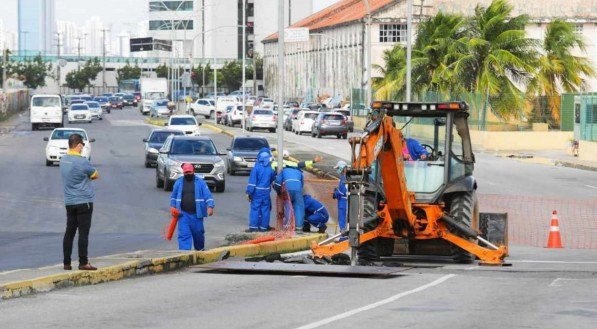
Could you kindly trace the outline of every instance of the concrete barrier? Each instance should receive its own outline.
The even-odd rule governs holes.
[[[287,253],[305,250],[309,249],[312,241],[320,242],[328,236],[324,234],[313,234],[304,236],[252,245],[237,245],[217,248],[205,251],[181,252],[163,257],[144,258],[140,256],[138,259],[129,260],[121,255],[113,259],[120,259],[120,263],[111,266],[101,267],[96,271],[75,271],[63,272],[0,284],[0,299],[9,299],[37,293],[46,292],[61,288],[96,284],[120,280],[126,278],[175,270],[198,264],[203,264],[218,261],[223,252],[230,251],[230,257],[245,257],[265,255],[272,253]],[[153,254],[159,254],[158,250]]]

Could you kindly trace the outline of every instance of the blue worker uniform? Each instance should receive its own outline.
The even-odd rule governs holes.
[[[251,200],[249,219],[249,229],[264,231],[269,230],[269,225],[271,206],[270,192],[272,183],[275,179],[276,175],[270,164],[270,158],[269,149],[265,148],[265,152],[263,149],[259,152],[257,161],[250,174],[246,192]]]
[[[425,149],[418,140],[411,138],[407,138],[406,141],[407,148],[412,159],[413,160],[418,160],[420,159],[422,155],[429,156],[429,152]]]
[[[274,185],[274,189],[280,194],[283,185],[285,185],[293,206],[295,218],[295,227],[298,228],[303,226],[305,212],[302,192],[303,186],[303,176],[302,172],[299,168],[287,166],[277,176]]]
[[[340,181],[338,187],[334,191],[333,198],[337,200],[338,214],[338,224],[341,231],[346,230],[346,223],[347,203],[348,193],[346,185],[346,175],[340,175]]]
[[[214,208],[215,204],[211,193],[205,181],[195,174],[194,181],[195,206],[196,211],[192,213],[182,210],[181,206],[183,195],[184,176],[177,179],[174,185],[171,195],[170,207],[176,208],[180,213],[178,221],[178,241],[180,250],[191,250],[193,246],[197,250],[203,250],[205,243],[203,218],[208,216],[207,208]]]
[[[322,203],[308,195],[303,196],[304,201],[305,213],[305,221],[310,224],[318,228],[325,226],[329,218],[329,214],[327,210]]]

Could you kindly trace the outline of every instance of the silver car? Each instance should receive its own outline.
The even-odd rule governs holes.
[[[269,109],[260,109],[258,108],[253,110],[250,116],[248,116],[246,126],[248,131],[252,131],[256,128],[261,129],[267,129],[271,132],[276,132],[277,122],[276,117],[273,111]]]
[[[195,169],[195,173],[201,176],[205,181],[209,187],[214,188],[216,192],[224,192],[225,188],[225,176],[226,166],[224,161],[220,156],[225,155],[218,152],[213,142],[209,137],[201,136],[190,136],[170,136],[167,138],[159,152],[156,169],[156,187],[161,188],[168,191],[172,190],[175,181],[183,175],[181,167],[183,163],[191,163]]]
[[[159,99],[154,101],[150,108],[150,111],[149,116],[158,118],[161,117],[167,117],[171,115],[171,111],[168,107],[168,102],[170,102],[166,99]]]

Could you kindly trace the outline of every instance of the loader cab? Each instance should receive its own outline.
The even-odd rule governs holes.
[[[467,120],[469,115],[467,104],[463,102],[431,103],[373,102],[372,107],[373,111],[377,110],[380,115],[376,119],[381,120],[384,115],[393,117],[396,128],[401,130],[405,140],[411,138],[416,139],[426,151],[428,155],[425,160],[404,160],[404,173],[409,191],[415,193],[416,201],[422,203],[440,203],[446,194],[465,191],[471,191],[476,188],[473,173],[475,159],[473,154]],[[374,126],[376,122],[372,120],[367,127]]]

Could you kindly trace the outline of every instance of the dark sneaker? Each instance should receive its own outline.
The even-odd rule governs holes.
[[[327,227],[325,224],[323,225],[320,227],[319,226],[318,232],[321,233],[325,233],[327,229]]]
[[[258,232],[258,229],[254,228],[250,228],[246,230],[243,232],[250,233]]]
[[[64,265],[63,269],[66,270],[72,270],[72,266],[69,264],[64,264]]]
[[[93,266],[89,263],[88,263],[84,265],[79,265],[78,269],[80,270],[89,271],[93,271],[97,270],[97,268]]]
[[[311,232],[310,228],[310,224],[308,223],[306,223],[303,225],[302,232],[306,233],[310,233]]]

